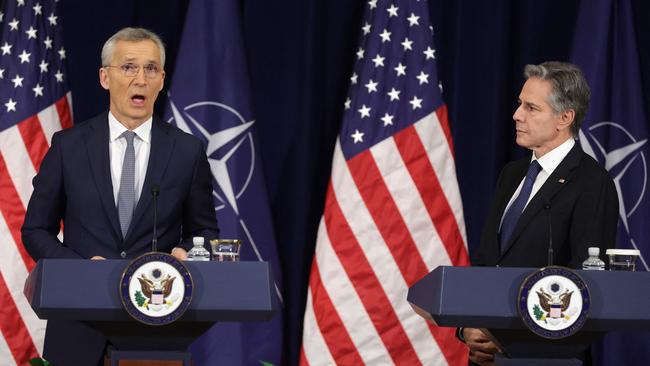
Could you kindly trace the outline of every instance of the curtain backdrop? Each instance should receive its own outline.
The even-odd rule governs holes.
[[[252,96],[279,253],[283,268],[285,292],[285,356],[288,364],[296,364],[299,350],[308,277],[329,174],[333,147],[338,130],[364,2],[344,0],[242,0],[243,31],[252,87]],[[526,153],[515,145],[512,115],[523,80],[523,65],[550,60],[569,61],[579,5],[579,0],[430,0],[439,71],[455,145],[458,176],[464,206],[470,252],[477,247],[480,231],[498,173],[505,162]],[[110,35],[124,26],[144,26],[162,35],[167,46],[166,76],[172,76],[188,1],[130,0],[61,0],[59,4],[63,25],[75,119],[78,123],[108,108],[108,95],[98,84],[101,45]],[[646,116],[650,113],[650,1],[634,0],[633,5],[638,49]],[[162,114],[165,104],[166,88],[159,96],[157,114]],[[220,75],[202,75],[219,83]]]

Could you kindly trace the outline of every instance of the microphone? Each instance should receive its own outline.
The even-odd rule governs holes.
[[[157,198],[160,192],[160,188],[158,184],[151,184],[151,194],[153,198],[153,229],[152,248],[152,252],[157,252]]]
[[[548,266],[552,266],[553,264],[553,246],[552,229],[551,210],[551,206],[549,202],[545,202],[544,209],[547,210],[548,223],[549,233],[548,259]]]

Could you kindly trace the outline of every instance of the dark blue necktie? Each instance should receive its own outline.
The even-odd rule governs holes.
[[[541,169],[542,168],[536,160],[530,164],[520,193],[510,206],[504,216],[501,228],[500,247],[501,253],[506,249],[509,240],[529,198],[536,178]]]
[[[127,146],[124,157],[120,183],[118,194],[117,206],[123,238],[125,238],[132,218],[135,205],[135,162],[134,141],[135,133],[131,131],[126,131],[121,135],[127,140]]]

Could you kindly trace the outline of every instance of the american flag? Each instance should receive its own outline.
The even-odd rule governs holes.
[[[72,125],[71,103],[64,64],[67,53],[62,43],[61,24],[54,1],[3,0],[0,10],[0,249],[0,300],[2,308],[0,312],[0,358],[2,365],[27,364],[29,359],[42,353],[45,323],[33,313],[22,292],[25,279],[35,264],[23,247],[20,231],[27,205],[33,189],[31,183],[49,146],[53,134],[57,131]]]
[[[341,129],[334,153],[331,177],[327,193],[324,213],[320,224],[310,278],[304,322],[301,365],[391,365],[467,365],[467,348],[454,338],[454,329],[436,327],[415,314],[406,301],[408,287],[439,265],[469,265],[461,200],[456,178],[452,141],[436,67],[436,54],[426,1],[370,0],[365,7],[365,13]]]

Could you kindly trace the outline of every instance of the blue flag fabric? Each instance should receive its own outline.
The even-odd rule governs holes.
[[[636,41],[632,9],[630,0],[594,0],[581,3],[573,49],[573,62],[583,70],[592,92],[590,107],[580,134],[580,141],[583,148],[605,166],[612,176],[618,192],[620,204],[619,227],[617,247],[639,249],[642,255],[637,264],[637,270],[648,271],[650,262],[650,233],[647,229],[647,224],[650,219],[650,198],[648,190],[648,121],[645,111]],[[631,333],[615,332],[609,334],[594,350],[594,364],[611,365],[650,365],[650,333]]]
[[[222,238],[242,238],[241,261],[269,261],[272,267],[276,293],[281,302],[282,279],[264,180],[257,139],[254,132],[255,123],[250,98],[249,81],[241,31],[241,7],[237,0],[192,0],[189,5],[175,70],[171,84],[165,119],[204,141],[213,177],[213,196]],[[268,323],[219,323],[192,345],[191,352],[196,365],[259,365],[264,362],[280,364],[282,349],[282,316],[280,312]]]

